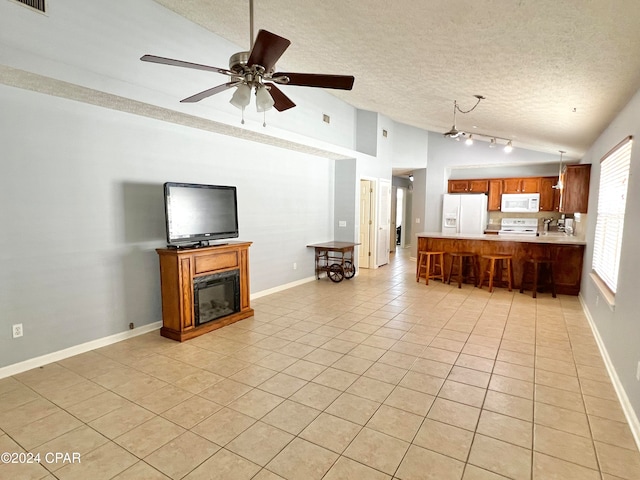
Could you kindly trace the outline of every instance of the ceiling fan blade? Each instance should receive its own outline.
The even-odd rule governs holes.
[[[277,72],[272,75],[274,81],[283,84],[290,85],[337,89],[347,90],[351,90],[353,86],[355,78],[352,76],[298,73]],[[286,77],[290,80],[287,82],[277,80],[277,77]]]
[[[243,82],[238,81],[234,81],[219,85],[215,87],[206,90],[184,99],[179,102],[181,103],[194,103],[211,96],[221,92],[238,85]]]
[[[275,66],[275,64],[291,43],[288,39],[284,38],[265,30],[260,30],[253,45],[247,62],[248,66],[259,65],[265,68],[266,73],[272,71]]]
[[[152,55],[145,55],[140,58],[142,61],[161,64],[196,69],[215,72],[226,75],[237,75],[229,70],[212,66],[203,65],[179,60],[163,57]]]
[[[279,89],[275,84],[271,83],[265,83],[269,88],[269,92],[274,101],[274,108],[280,112],[292,108],[297,105]]]

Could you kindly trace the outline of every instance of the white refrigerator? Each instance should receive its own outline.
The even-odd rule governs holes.
[[[484,194],[444,194],[443,202],[442,233],[451,234],[483,234],[487,226],[488,204],[488,197]]]

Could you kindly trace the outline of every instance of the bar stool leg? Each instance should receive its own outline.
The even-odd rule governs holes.
[[[487,265],[485,266],[482,265],[482,261],[483,260],[479,259],[480,277],[478,284],[478,288],[482,289],[487,268],[489,267],[488,262],[490,261],[487,261]]]
[[[548,267],[549,276],[552,290],[552,297],[556,299],[556,287],[554,278],[553,273],[553,268],[552,264],[549,264]]]
[[[450,285],[453,268],[456,258],[455,256],[452,256],[450,265],[448,273],[448,279],[447,283]]]
[[[533,289],[532,296],[533,298],[537,298],[537,291],[539,275],[540,264],[536,264],[534,263],[533,267],[534,271],[533,273],[534,277],[533,282]]]
[[[492,293],[493,289],[493,284],[495,273],[495,259],[490,259],[489,272],[489,293]]]
[[[416,272],[416,282],[419,282],[422,262],[424,255],[423,253],[419,253],[418,258],[418,260]]]
[[[471,258],[472,269],[474,277],[473,279],[474,281],[474,285],[475,287],[478,283],[479,276],[478,272],[479,270],[476,258],[475,256]]]
[[[508,291],[510,292],[512,291],[513,279],[512,261],[511,258],[509,258],[505,260],[507,264],[508,284]]]
[[[431,263],[431,256],[432,255],[428,254],[426,256],[426,270],[425,275],[426,285],[430,284],[429,283],[429,279]]]
[[[438,254],[439,258],[440,273],[439,277],[442,283],[446,282],[445,281],[444,268],[444,253],[440,253],[439,256]]]

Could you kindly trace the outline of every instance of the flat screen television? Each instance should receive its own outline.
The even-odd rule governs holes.
[[[207,245],[209,240],[235,238],[239,236],[237,208],[237,194],[235,186],[225,186],[168,182],[164,186],[165,209],[167,242],[172,246],[197,245]]]

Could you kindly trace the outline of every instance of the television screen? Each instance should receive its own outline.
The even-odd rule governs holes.
[[[192,243],[215,239],[234,238],[239,236],[237,212],[236,186],[227,186],[192,184],[168,182],[164,184],[167,239],[169,244]]]

